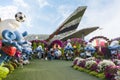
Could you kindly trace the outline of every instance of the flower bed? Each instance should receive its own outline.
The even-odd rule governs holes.
[[[97,77],[102,79],[113,80],[120,80],[120,66],[116,65],[116,59],[115,62],[111,60],[100,60],[93,58],[89,59],[85,59],[79,58],[78,57],[74,59],[73,64],[73,68],[82,72],[85,72],[89,74]]]

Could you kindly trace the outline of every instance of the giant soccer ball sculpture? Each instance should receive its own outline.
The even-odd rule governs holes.
[[[21,12],[19,12],[15,14],[15,17],[18,22],[24,22],[26,18],[26,16]]]

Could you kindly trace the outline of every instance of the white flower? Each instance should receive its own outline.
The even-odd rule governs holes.
[[[86,60],[95,60],[95,57],[89,57],[91,58],[87,58]]]
[[[78,66],[81,61],[86,60],[82,58],[79,58],[77,62],[77,64]]]
[[[104,71],[106,67],[112,65],[110,66],[115,66],[115,65],[112,61],[108,60],[105,60],[101,61],[98,65],[98,67],[100,71]]]
[[[118,69],[117,74],[115,74],[115,78],[114,76],[115,80],[120,80],[120,69],[119,71]]]
[[[74,64],[74,61],[78,60],[76,65],[79,65],[80,61],[86,60],[85,59],[78,57],[76,57],[73,62]]]
[[[80,58],[78,57],[77,56],[74,60],[74,61]]]
[[[93,64],[96,64],[96,61],[92,60],[88,60],[90,61],[86,61],[85,67],[89,69]]]
[[[120,60],[119,59],[115,59],[113,60],[116,65],[120,65]]]

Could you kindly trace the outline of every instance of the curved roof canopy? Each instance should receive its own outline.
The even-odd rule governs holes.
[[[98,29],[100,27],[91,27],[89,28],[85,28],[74,32],[65,36],[66,37],[64,37],[60,39],[64,41],[71,38],[82,38],[86,36],[92,32]]]

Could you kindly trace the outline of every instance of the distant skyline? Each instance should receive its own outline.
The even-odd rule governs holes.
[[[18,12],[20,11],[24,13],[26,16],[26,20],[21,26],[19,29],[20,32],[26,31],[30,34],[50,34],[58,28],[59,26],[77,7],[82,6],[87,6],[87,8],[79,25],[78,31],[80,29],[81,29],[89,27],[99,26],[101,28],[97,30],[85,37],[85,39],[89,39],[95,36],[103,36],[107,37],[111,39],[113,38],[120,37],[120,0],[1,0],[0,5],[0,16],[2,20],[12,18],[14,19],[14,15]]]

